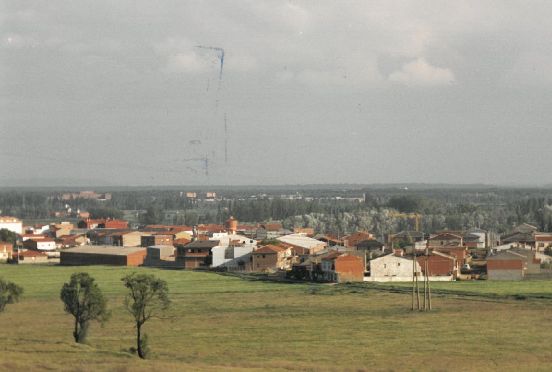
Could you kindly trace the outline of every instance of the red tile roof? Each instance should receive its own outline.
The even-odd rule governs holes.
[[[275,254],[286,250],[286,248],[274,245],[266,245],[254,251],[253,254],[258,254],[256,253],[263,254]]]

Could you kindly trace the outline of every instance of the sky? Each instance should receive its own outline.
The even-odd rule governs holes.
[[[86,183],[97,185],[233,185],[355,183],[427,183],[535,185],[552,184],[552,29],[550,1],[499,1],[180,1],[49,1],[0,0],[0,185],[16,184],[27,185]]]

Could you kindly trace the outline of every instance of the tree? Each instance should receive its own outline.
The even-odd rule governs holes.
[[[0,241],[3,241],[8,242],[14,245],[16,244],[17,240],[17,234],[14,232],[10,230],[3,228],[1,229],[0,230]]]
[[[403,196],[395,196],[390,199],[387,205],[392,208],[404,213],[421,212],[423,205],[424,200],[421,197],[413,195],[405,195]]]
[[[90,322],[96,320],[103,324],[108,319],[110,314],[107,308],[107,301],[94,279],[88,273],[82,272],[72,274],[69,283],[65,283],[61,290],[60,297],[65,306],[64,310],[75,317],[73,336],[76,343],[83,343],[86,338]]]
[[[139,217],[140,222],[144,224],[156,224],[161,222],[162,218],[161,213],[162,215],[162,212],[160,208],[156,206],[153,205],[148,207],[145,214],[141,214]]]
[[[121,278],[125,286],[129,290],[124,303],[127,310],[133,316],[137,332],[136,344],[138,356],[144,360],[148,354],[147,339],[147,334],[142,336],[141,329],[144,323],[151,318],[158,316],[169,307],[170,303],[168,295],[168,287],[167,282],[149,274],[139,274],[133,273]]]
[[[22,288],[14,283],[0,278],[0,313],[4,311],[6,305],[14,303],[18,301],[20,297],[23,293],[23,288]]]

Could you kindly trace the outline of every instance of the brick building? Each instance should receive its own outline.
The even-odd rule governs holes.
[[[147,249],[138,247],[126,247],[104,246],[80,246],[82,247],[71,248],[61,251],[60,256],[60,265],[104,265],[127,266],[139,266],[143,264]]]
[[[292,267],[288,259],[291,255],[292,257],[291,248],[272,245],[266,245],[256,250],[251,253],[252,261],[252,271],[272,271],[280,269],[286,269]]]

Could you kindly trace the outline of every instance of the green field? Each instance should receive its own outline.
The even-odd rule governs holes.
[[[248,280],[208,273],[138,268],[33,266],[0,265],[0,276],[18,283],[26,289],[21,303],[9,306],[0,316],[0,370],[54,370],[87,371],[107,370],[128,371],[157,369],[162,370],[384,370],[550,370],[552,355],[549,345],[552,340],[552,300],[544,298],[511,299],[507,297],[490,299],[486,294],[552,293],[552,285],[548,282],[495,283],[488,282],[439,283],[434,290],[480,293],[482,298],[441,295],[434,298],[434,311],[430,313],[411,313],[409,294],[389,292],[385,286],[338,286],[299,284],[285,284]],[[153,353],[150,360],[140,360],[127,351],[134,345],[134,330],[131,319],[121,306],[125,291],[119,278],[132,271],[151,272],[168,281],[173,305],[164,319],[154,319],[145,325]],[[87,345],[77,345],[72,340],[72,318],[64,313],[58,290],[74,271],[86,271],[93,275],[109,298],[109,305],[113,312],[112,318],[103,328],[96,324],[91,327]]]

